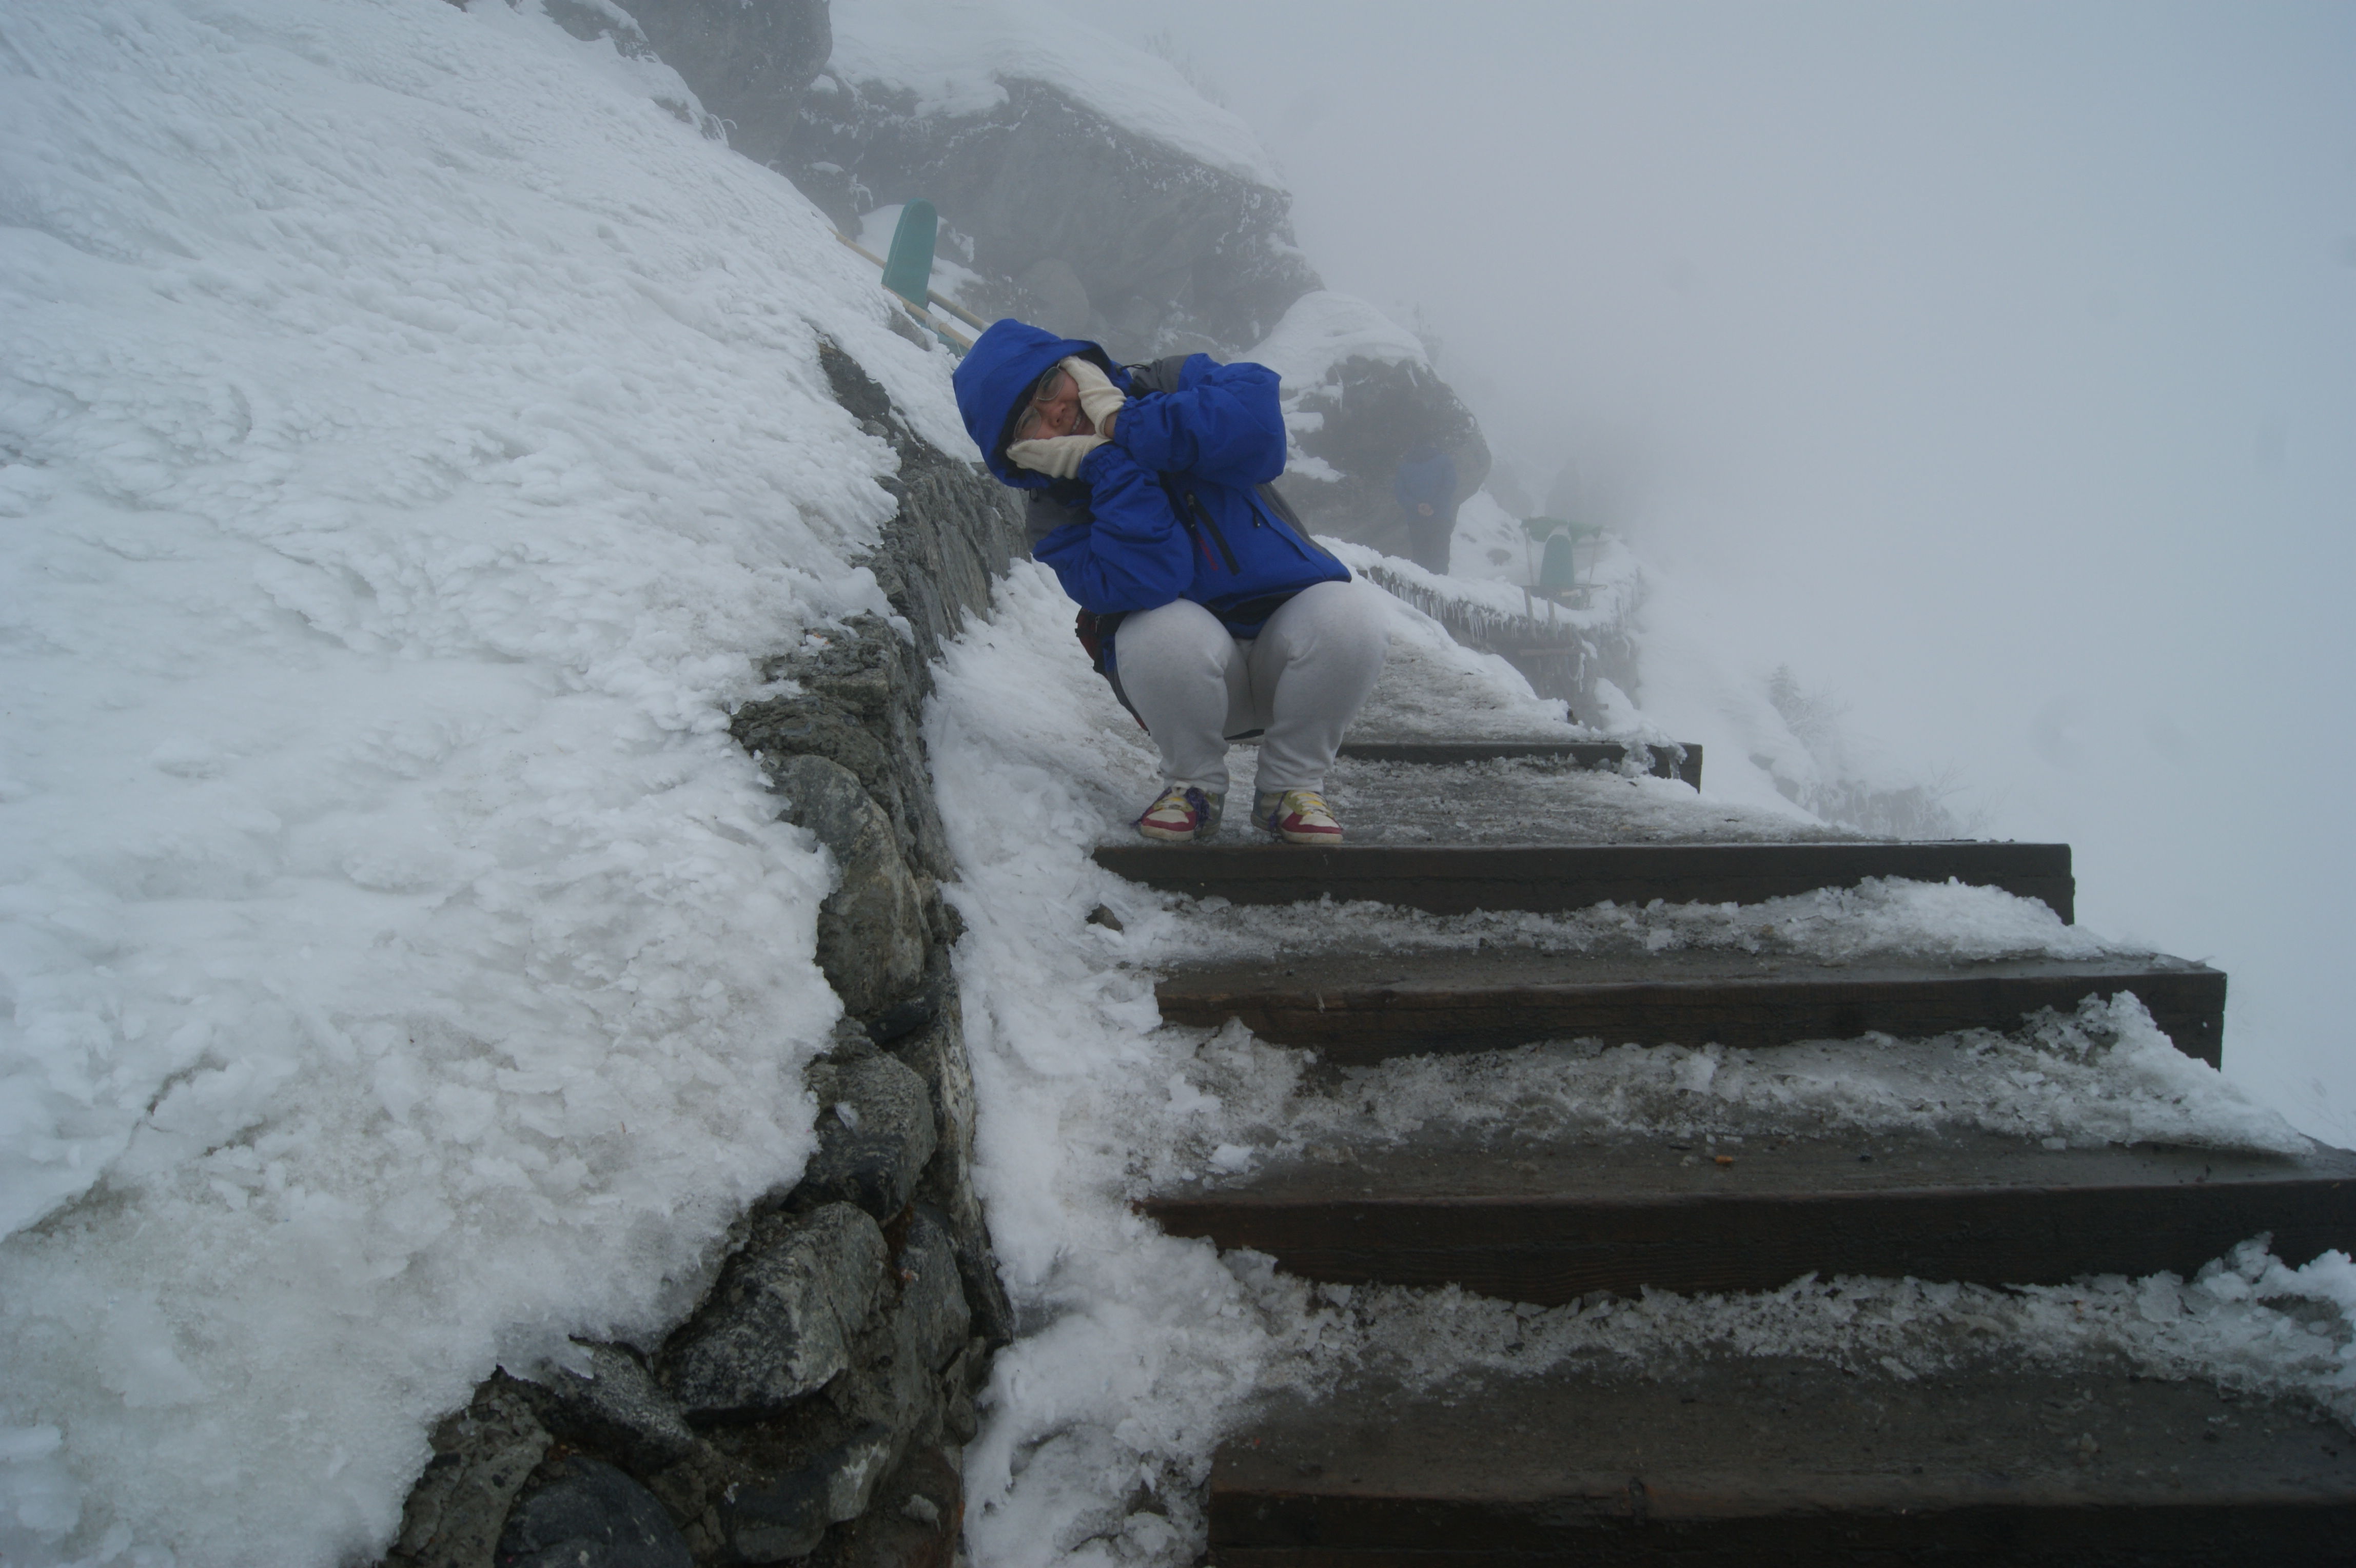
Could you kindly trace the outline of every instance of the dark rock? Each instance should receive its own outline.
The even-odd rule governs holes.
[[[858,361],[829,338],[819,339],[820,368],[828,378],[830,390],[837,402],[863,424],[878,421],[885,424],[887,435],[902,428],[888,393]]]
[[[973,1399],[986,1377],[991,1351],[988,1341],[974,1337],[944,1372],[945,1400],[942,1421],[945,1435],[958,1444],[970,1443],[979,1431],[979,1420]]]
[[[826,1516],[824,1477],[812,1473],[798,1471],[732,1487],[717,1508],[721,1534],[734,1561],[751,1563],[766,1563],[807,1557],[821,1542],[830,1522]]]
[[[679,1530],[654,1498],[612,1465],[577,1455],[559,1462],[557,1476],[524,1498],[509,1518],[497,1552],[497,1568],[692,1568],[693,1558]]]
[[[626,6],[653,50],[680,74],[708,112],[725,124],[730,146],[761,163],[776,167],[784,154],[803,91],[823,69],[833,46],[829,0],[626,0]]]
[[[684,1460],[696,1451],[700,1440],[687,1423],[682,1409],[628,1349],[616,1345],[586,1342],[587,1371],[552,1367],[539,1380],[522,1387],[545,1428],[567,1444],[609,1455],[637,1473],[651,1473]]]
[[[902,1466],[905,1455],[939,1444],[966,1367],[966,1316],[952,1245],[939,1218],[917,1207],[894,1261],[894,1299],[852,1348],[850,1367],[788,1420],[715,1433],[742,1477],[717,1488],[708,1487],[716,1539],[744,1561],[764,1562],[810,1552],[828,1527],[867,1511],[875,1484]]]
[[[923,977],[930,936],[924,894],[902,857],[892,823],[851,771],[823,757],[802,755],[771,764],[775,789],[787,800],[786,819],[810,829],[836,857],[841,882],[820,907],[817,960],[848,1011],[857,1016],[876,1013],[916,988]]]
[[[946,1225],[920,1207],[911,1216],[905,1240],[894,1260],[899,1292],[875,1334],[860,1347],[851,1369],[827,1391],[826,1402],[855,1433],[883,1433],[889,1438],[875,1474],[895,1467],[909,1448],[941,1441],[953,1390],[951,1380],[943,1375],[965,1349],[969,1317]]]
[[[864,724],[874,725],[887,720],[895,705],[917,705],[929,689],[929,672],[915,657],[909,644],[876,618],[862,615],[846,625],[847,635],[821,635],[816,645],[798,652],[791,660],[790,673],[809,690]]]
[[[386,1560],[386,1568],[481,1568],[491,1561],[511,1506],[552,1442],[515,1382],[495,1375],[466,1408],[441,1421],[431,1436],[434,1457],[407,1500],[398,1542]]]
[[[916,1449],[877,1490],[867,1512],[856,1521],[836,1530],[809,1561],[809,1568],[952,1568],[963,1520],[962,1479],[957,1455],[934,1445]]]
[[[889,1220],[905,1208],[937,1144],[936,1119],[924,1079],[892,1056],[874,1053],[852,1059],[822,1061],[812,1066],[808,1082],[819,1100],[819,1146],[795,1195],[800,1201],[852,1202],[879,1221]]]
[[[1426,364],[1351,358],[1335,366],[1323,383],[1301,391],[1297,408],[1323,415],[1323,426],[1299,434],[1301,451],[1329,463],[1343,478],[1329,482],[1290,476],[1277,482],[1280,491],[1315,532],[1340,535],[1401,556],[1408,553],[1406,519],[1391,490],[1398,467],[1419,441],[1429,440],[1451,455],[1457,471],[1459,502],[1480,490],[1492,459],[1475,418],[1444,381]]]
[[[747,749],[773,763],[798,755],[820,756],[846,768],[870,789],[887,788],[893,763],[883,741],[861,723],[825,702],[806,698],[782,698],[744,705],[735,716],[732,730]]]
[[[562,28],[585,41],[608,40],[623,58],[650,60],[658,59],[658,51],[637,19],[610,5],[594,0],[544,0],[545,13]],[[707,108],[699,113],[697,102],[675,91],[657,95],[654,101],[682,122],[698,127],[711,140],[725,140],[725,130],[720,115]],[[680,81],[700,99],[693,83],[681,72]]]
[[[961,1026],[961,1012],[951,996],[937,1021],[893,1046],[893,1053],[923,1079],[936,1112],[939,1151],[918,1185],[918,1197],[940,1210],[951,1236],[967,1299],[977,1330],[994,1346],[1012,1342],[1012,1314],[996,1271],[983,1211],[971,1183],[975,1108],[975,1095]]]
[[[888,1248],[881,1230],[869,1215],[847,1203],[835,1203],[790,1220],[772,1215],[755,1224],[751,1243],[726,1266],[710,1299],[666,1349],[659,1369],[691,1420],[702,1423],[774,1413],[827,1383],[851,1365],[852,1342],[869,1321],[883,1283]]]
[[[864,1029],[872,1044],[889,1045],[932,1022],[939,1015],[945,995],[934,980],[933,964],[928,964],[926,978],[918,990],[865,1022]],[[940,950],[937,948],[935,953],[937,959]],[[936,938],[940,934],[936,926]]]
[[[775,1418],[712,1429],[709,1455],[654,1479],[655,1489],[680,1518],[691,1520],[691,1538],[701,1556],[717,1561],[774,1561],[811,1552],[823,1536],[827,1554],[858,1531],[828,1530],[860,1511],[901,1506],[897,1498],[871,1498],[876,1480],[903,1468],[906,1455],[931,1449],[948,1435],[970,1432],[969,1376],[980,1345],[963,1336],[966,1319],[952,1247],[939,1217],[918,1206],[909,1213],[891,1268],[890,1301],[851,1348],[850,1367],[818,1393]]]
[[[787,173],[841,225],[873,207],[921,196],[934,200],[944,220],[973,242],[973,264],[985,274],[1029,280],[1018,294],[1029,309],[1065,316],[1087,303],[1088,331],[1124,360],[1225,346],[1229,352],[1260,340],[1293,300],[1320,285],[1291,239],[1287,193],[1196,161],[1125,129],[1041,81],[1006,80],[1007,101],[978,116],[918,115],[913,98],[873,83],[846,82],[836,91],[805,93],[785,165]],[[1063,270],[1033,271],[1052,258]]]
[[[925,1368],[936,1372],[946,1370],[966,1348],[971,1317],[960,1286],[954,1242],[943,1219],[920,1205],[915,1210],[903,1248],[895,1260],[901,1281],[901,1297],[897,1309],[902,1344],[917,1357]]]
[[[829,1526],[861,1515],[897,1457],[893,1433],[880,1425],[868,1425],[786,1475],[734,1487],[719,1509],[727,1542],[743,1562],[764,1564],[807,1555],[818,1546]]]

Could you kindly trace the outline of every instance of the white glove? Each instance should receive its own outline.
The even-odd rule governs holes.
[[[1126,403],[1126,395],[1114,386],[1102,370],[1092,361],[1074,355],[1060,361],[1061,367],[1072,377],[1080,406],[1097,433],[1109,435],[1111,419]]]
[[[1057,478],[1074,478],[1084,458],[1096,448],[1107,444],[1102,435],[1076,434],[1012,443],[1007,447],[1007,457],[1019,466]]]

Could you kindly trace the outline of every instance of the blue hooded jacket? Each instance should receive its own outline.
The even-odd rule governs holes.
[[[1252,637],[1283,597],[1321,581],[1348,581],[1348,569],[1313,542],[1290,510],[1267,485],[1283,470],[1286,445],[1276,372],[1252,363],[1223,365],[1201,354],[1130,368],[1114,366],[1100,347],[1006,318],[985,329],[954,371],[954,386],[965,426],[996,478],[1029,493],[1033,556],[1048,564],[1081,608],[1101,615],[1152,609],[1182,597],[1206,606],[1238,637]],[[1128,396],[1109,442],[1087,454],[1074,480],[1058,480],[1013,465],[1005,455],[1012,422],[1035,381],[1060,360],[1076,355],[1096,362]]]

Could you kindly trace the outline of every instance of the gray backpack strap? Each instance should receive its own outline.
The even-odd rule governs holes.
[[[1183,367],[1188,356],[1180,355],[1124,367],[1131,381],[1131,390],[1138,393],[1170,393],[1178,390]]]
[[[1085,523],[1091,520],[1085,488],[1075,487],[1079,491],[1073,499],[1059,499],[1052,489],[1027,491],[1025,511],[1027,548],[1034,549],[1043,540],[1058,529],[1075,523]]]

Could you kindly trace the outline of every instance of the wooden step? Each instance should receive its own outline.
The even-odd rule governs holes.
[[[1603,902],[1752,903],[1883,877],[1994,886],[2047,903],[2064,921],[2073,918],[2074,884],[2067,844],[1958,842],[1487,845],[1444,847],[1376,845],[1324,847],[1245,843],[1165,846],[1142,843],[1099,846],[1096,862],[1118,875],[1162,890],[1249,904],[1370,899],[1441,914],[1490,910],[1568,911]]]
[[[1562,740],[1398,740],[1344,742],[1338,751],[1341,757],[1356,760],[1427,765],[1447,765],[1511,758],[1559,759],[1583,768],[1618,769],[1627,762],[1628,747],[1622,743]],[[1698,743],[1687,743],[1673,746],[1647,747],[1651,776],[1680,779],[1698,789],[1701,780],[1703,748]]]
[[[1291,1274],[1328,1283],[1446,1285],[1523,1303],[1562,1304],[1599,1291],[1630,1295],[1644,1288],[1708,1293],[1772,1289],[1811,1272],[2001,1284],[2055,1283],[2090,1273],[2190,1273],[2250,1236],[2271,1231],[2276,1255],[2297,1264],[2330,1247],[2356,1251],[2356,1155],[2316,1145],[2300,1156],[2153,1146],[2046,1149],[2038,1143],[1970,1130],[1893,1134],[1744,1135],[1739,1144],[1663,1138],[1476,1144],[1428,1133],[1411,1145],[1332,1152],[1195,1191],[1161,1191],[1140,1205],[1169,1232],[1269,1254]]]
[[[2166,958],[1943,963],[1883,960],[1837,966],[1722,950],[1591,956],[1487,950],[1411,954],[1298,956],[1280,962],[1206,966],[1177,972],[1156,986],[1164,1021],[1211,1027],[1237,1018],[1264,1041],[1316,1049],[1326,1061],[1356,1065],[1409,1053],[1479,1051],[1549,1039],[1751,1047],[1879,1034],[1915,1038],[1974,1028],[2009,1030],[2043,1008],[2072,1012],[2083,998],[2133,992],[2183,1052],[2219,1065],[2226,975],[2203,965]]]
[[[1785,1357],[1558,1369],[1529,1380],[1454,1380],[1424,1394],[1376,1385],[1279,1409],[1216,1453],[1208,1489],[1210,1562],[1224,1568],[1537,1568],[1541,1564],[1994,1563],[2084,1568],[2356,1563],[2356,1441],[2305,1402],[2234,1399],[2206,1384],[2136,1380],[2122,1369],[2040,1374],[1990,1366],[1907,1379]]]

